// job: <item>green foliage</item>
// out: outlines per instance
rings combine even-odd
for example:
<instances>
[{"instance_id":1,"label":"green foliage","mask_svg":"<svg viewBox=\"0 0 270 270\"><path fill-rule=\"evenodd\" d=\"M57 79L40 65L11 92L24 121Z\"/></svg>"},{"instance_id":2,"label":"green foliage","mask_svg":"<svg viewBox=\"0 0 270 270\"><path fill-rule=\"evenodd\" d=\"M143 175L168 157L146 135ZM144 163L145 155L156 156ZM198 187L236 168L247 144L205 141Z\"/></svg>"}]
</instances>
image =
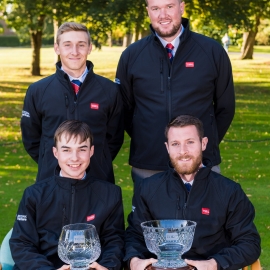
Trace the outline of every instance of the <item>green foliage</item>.
<instances>
[{"instance_id":1,"label":"green foliage","mask_svg":"<svg viewBox=\"0 0 270 270\"><path fill-rule=\"evenodd\" d=\"M222 174L240 183L254 205L256 210L256 217L255 222L262 239L262 250L261 261L264 269L270 269L270 214L269 201L270 187L269 182L270 172L269 161L270 147L269 116L270 76L269 78L270 59L255 53L255 60L239 61L237 54L230 55L232 61L236 94L236 115L230 128L221 144L222 164L221 163ZM18 49L0 49L0 56L1 60L0 67L0 203L0 243L13 224L18 205L24 189L34 182L37 167L22 147L19 122L25 93L29 84L41 78L28 75L27 64L31 55L30 49L24 48ZM122 187L125 218L131 210L131 202L133 191L133 186L130 174L130 168L128 164L129 148L129 138L126 134L124 143L121 150L113 163L116 179L116 184ZM96 50L91 53L89 58L95 65L95 72L111 79L115 78L115 70L122 48L111 48L103 47L101 51ZM53 73L55 69L53 64L54 56L53 48L45 48L41 50L42 68L42 74L47 75ZM255 50L270 54L270 47L255 47ZM238 50L235 47L231 49Z\"/></svg>"},{"instance_id":2,"label":"green foliage","mask_svg":"<svg viewBox=\"0 0 270 270\"><path fill-rule=\"evenodd\" d=\"M15 47L20 46L20 42L18 37L16 36L1 36L0 34L0 47Z\"/></svg>"},{"instance_id":3,"label":"green foliage","mask_svg":"<svg viewBox=\"0 0 270 270\"><path fill-rule=\"evenodd\" d=\"M263 19L265 20L261 20L261 23L259 27L257 36L256 37L256 44L261 45L270 45L270 20L268 19Z\"/></svg>"}]
</instances>

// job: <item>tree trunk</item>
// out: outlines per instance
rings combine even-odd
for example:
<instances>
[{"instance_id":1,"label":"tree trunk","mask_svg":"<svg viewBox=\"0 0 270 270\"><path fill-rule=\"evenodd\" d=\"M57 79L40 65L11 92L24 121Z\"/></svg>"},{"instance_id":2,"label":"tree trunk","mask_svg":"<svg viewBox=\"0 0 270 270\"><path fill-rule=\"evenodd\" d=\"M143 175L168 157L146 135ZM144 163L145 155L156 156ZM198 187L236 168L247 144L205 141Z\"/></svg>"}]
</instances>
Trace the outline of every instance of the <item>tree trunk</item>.
<instances>
[{"instance_id":1,"label":"tree trunk","mask_svg":"<svg viewBox=\"0 0 270 270\"><path fill-rule=\"evenodd\" d=\"M54 33L54 41L56 44L57 34L58 30L60 25L61 25L61 23L60 19L55 19L55 17L53 21ZM55 52L54 63L54 64L60 61L60 55L57 55ZM54 11L55 13L57 12L55 11Z\"/></svg>"},{"instance_id":2,"label":"tree trunk","mask_svg":"<svg viewBox=\"0 0 270 270\"><path fill-rule=\"evenodd\" d=\"M250 32L244 32L243 35L243 42L241 50L241 54L240 59L244 60L245 59L253 59L253 51L255 42L255 38L258 32L258 28L260 24L260 16L258 15L256 15L255 20L254 29L249 31Z\"/></svg>"},{"instance_id":3,"label":"tree trunk","mask_svg":"<svg viewBox=\"0 0 270 270\"><path fill-rule=\"evenodd\" d=\"M33 32L31 34L31 45L33 50L32 55L32 61L31 70L31 74L36 76L40 76L40 51L42 43L42 31L38 31L40 30Z\"/></svg>"},{"instance_id":4,"label":"tree trunk","mask_svg":"<svg viewBox=\"0 0 270 270\"><path fill-rule=\"evenodd\" d=\"M113 46L112 30L108 31L107 35L108 33L108 40L107 43L108 41L108 46L111 47Z\"/></svg>"},{"instance_id":5,"label":"tree trunk","mask_svg":"<svg viewBox=\"0 0 270 270\"><path fill-rule=\"evenodd\" d=\"M248 59L253 59L253 51L255 40L256 34L258 34L252 31L248 31L250 32L244 32L243 35L243 42L241 50L241 54L240 58L241 60Z\"/></svg>"},{"instance_id":6,"label":"tree trunk","mask_svg":"<svg viewBox=\"0 0 270 270\"><path fill-rule=\"evenodd\" d=\"M126 33L126 34L123 40L123 47L127 47L128 46L132 43L133 35L132 33Z\"/></svg>"}]
</instances>

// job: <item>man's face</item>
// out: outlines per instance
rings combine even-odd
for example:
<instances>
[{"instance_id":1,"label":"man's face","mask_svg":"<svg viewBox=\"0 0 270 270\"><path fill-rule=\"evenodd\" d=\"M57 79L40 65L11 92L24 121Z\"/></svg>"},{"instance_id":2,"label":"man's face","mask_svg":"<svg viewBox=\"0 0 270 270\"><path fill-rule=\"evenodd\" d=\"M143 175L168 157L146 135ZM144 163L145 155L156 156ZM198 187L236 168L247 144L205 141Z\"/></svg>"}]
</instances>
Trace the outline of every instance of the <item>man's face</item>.
<instances>
[{"instance_id":1,"label":"man's face","mask_svg":"<svg viewBox=\"0 0 270 270\"><path fill-rule=\"evenodd\" d=\"M88 43L88 37L86 32L80 31L70 31L62 34L59 38L59 44L55 43L54 46L55 52L60 56L63 70L70 75L74 77L78 77L84 72L86 65L87 55L91 53L92 45Z\"/></svg>"},{"instance_id":2,"label":"man's face","mask_svg":"<svg viewBox=\"0 0 270 270\"><path fill-rule=\"evenodd\" d=\"M196 127L192 125L184 127L171 127L168 132L168 142L164 144L166 144L167 150L169 154L171 162L173 166L182 179L189 181L193 180L196 173L202 164L202 151L204 151L206 147L208 139L204 137L201 142Z\"/></svg>"},{"instance_id":3,"label":"man's face","mask_svg":"<svg viewBox=\"0 0 270 270\"><path fill-rule=\"evenodd\" d=\"M147 11L151 21L152 26L159 36L169 42L173 40L180 32L181 26L181 21L182 15L184 11L184 2L179 3L179 0L148 0Z\"/></svg>"},{"instance_id":4,"label":"man's face","mask_svg":"<svg viewBox=\"0 0 270 270\"><path fill-rule=\"evenodd\" d=\"M53 147L54 156L58 159L58 163L61 169L61 174L65 177L76 179L81 179L84 175L86 170L90 163L90 159L94 152L94 146L90 146L90 140L88 137L87 141L80 143L80 138L71 137L68 142L65 134L62 134L61 141L59 139L56 147Z\"/></svg>"}]
</instances>

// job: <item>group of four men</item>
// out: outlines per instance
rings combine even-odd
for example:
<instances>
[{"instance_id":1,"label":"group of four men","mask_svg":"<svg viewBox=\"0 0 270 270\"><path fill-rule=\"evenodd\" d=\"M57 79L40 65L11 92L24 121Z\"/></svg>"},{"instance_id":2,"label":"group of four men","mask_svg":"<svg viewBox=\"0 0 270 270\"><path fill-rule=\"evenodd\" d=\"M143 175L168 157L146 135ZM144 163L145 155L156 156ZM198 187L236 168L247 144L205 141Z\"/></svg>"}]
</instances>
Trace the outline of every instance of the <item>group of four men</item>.
<instances>
[{"instance_id":1,"label":"group of four men","mask_svg":"<svg viewBox=\"0 0 270 270\"><path fill-rule=\"evenodd\" d=\"M196 221L197 225L192 247L184 256L188 264L195 266L199 270L238 269L255 261L260 256L260 237L254 225L254 209L240 185L218 174L220 160L219 145L233 119L235 102L231 66L227 54L219 44L208 38L190 31L187 19L182 18L185 3L178 0L147 0L146 4L151 23L151 35L131 45L122 53L116 73L116 83L97 75L93 71L93 64L86 59L92 48L89 32L85 26L75 23L64 23L59 29L54 49L61 59L56 65L56 73L31 85L26 93L21 122L23 142L28 153L38 164L37 183L26 189L19 207L10 242L11 251L15 264L14 269L70 269L60 259L57 254L58 239L63 225L75 223L88 223L96 226L100 238L102 251L100 258L89 267L99 270L121 270L124 264L132 270L142 270L155 261L155 257L147 250L140 226L143 221L159 219L184 219ZM125 234L121 189L114 185L112 162L122 145L124 128L131 137L130 162L134 183L133 210L128 218L129 225ZM192 184L188 192L185 183Z\"/></svg>"}]
</instances>

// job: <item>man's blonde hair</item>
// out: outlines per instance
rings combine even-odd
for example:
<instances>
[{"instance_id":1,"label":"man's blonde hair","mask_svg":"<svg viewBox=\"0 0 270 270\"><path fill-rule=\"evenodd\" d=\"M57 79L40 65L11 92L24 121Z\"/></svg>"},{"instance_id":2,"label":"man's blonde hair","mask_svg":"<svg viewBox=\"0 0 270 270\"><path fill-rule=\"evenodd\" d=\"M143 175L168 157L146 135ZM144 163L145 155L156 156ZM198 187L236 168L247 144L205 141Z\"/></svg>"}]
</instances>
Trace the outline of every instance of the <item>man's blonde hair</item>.
<instances>
[{"instance_id":1,"label":"man's blonde hair","mask_svg":"<svg viewBox=\"0 0 270 270\"><path fill-rule=\"evenodd\" d=\"M148 5L148 0L145 0L146 4L147 7ZM179 3L181 3L181 0L178 0Z\"/></svg>"},{"instance_id":2,"label":"man's blonde hair","mask_svg":"<svg viewBox=\"0 0 270 270\"><path fill-rule=\"evenodd\" d=\"M86 26L83 25L75 22L64 22L59 28L57 32L56 42L59 46L60 37L62 34L67 32L74 31L82 31L86 33L88 37L88 42L89 46L91 43L91 39L90 34Z\"/></svg>"}]
</instances>

